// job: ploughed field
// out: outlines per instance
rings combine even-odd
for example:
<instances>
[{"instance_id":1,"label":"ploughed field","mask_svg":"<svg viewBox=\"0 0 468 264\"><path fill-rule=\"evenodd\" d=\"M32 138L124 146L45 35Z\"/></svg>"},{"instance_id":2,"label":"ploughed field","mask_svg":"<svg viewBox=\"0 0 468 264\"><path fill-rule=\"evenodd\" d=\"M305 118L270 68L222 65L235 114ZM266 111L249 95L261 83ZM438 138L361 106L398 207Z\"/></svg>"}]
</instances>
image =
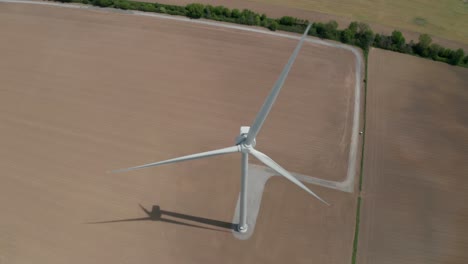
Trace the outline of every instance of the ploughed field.
<instances>
[{"instance_id":1,"label":"ploughed field","mask_svg":"<svg viewBox=\"0 0 468 264\"><path fill-rule=\"evenodd\" d=\"M284 263L293 259L295 263L346 263L350 260L355 216L355 195L308 185L331 204L329 208L284 179L274 178L267 183L254 235L247 241L237 240L226 227L232 222L240 184L240 155L223 156L121 174L107 174L110 170L232 145L241 125L250 124L297 42L277 37L181 22L96 11L1 3L0 8L1 55L0 66L0 163L2 168L0 190L0 260L9 263L108 263L113 262L160 263ZM257 139L257 147L291 171L330 180L343 180L346 174L352 120L355 58L350 52L305 43L275 106ZM126 220L97 224L92 222Z\"/></svg>"},{"instance_id":2,"label":"ploughed field","mask_svg":"<svg viewBox=\"0 0 468 264\"><path fill-rule=\"evenodd\" d=\"M468 182L468 70L401 54L376 49L372 49L369 58L367 110L367 123L363 175L363 195L359 241L358 263L465 263L468 258Z\"/></svg>"}]
</instances>

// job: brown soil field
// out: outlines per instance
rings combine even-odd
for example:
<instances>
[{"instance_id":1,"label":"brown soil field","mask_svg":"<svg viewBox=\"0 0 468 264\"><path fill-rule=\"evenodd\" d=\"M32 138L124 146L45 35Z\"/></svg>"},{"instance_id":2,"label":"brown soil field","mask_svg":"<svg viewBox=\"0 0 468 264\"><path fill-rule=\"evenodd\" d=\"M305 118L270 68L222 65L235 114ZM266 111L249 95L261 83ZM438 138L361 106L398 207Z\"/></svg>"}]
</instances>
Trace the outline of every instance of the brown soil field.
<instances>
[{"instance_id":1,"label":"brown soil field","mask_svg":"<svg viewBox=\"0 0 468 264\"><path fill-rule=\"evenodd\" d=\"M348 263L351 257L356 201L355 195L313 186L311 188L333 205L328 208L284 179L274 178L267 183L255 232L249 240L236 240L228 228L234 214L240 183L240 155L224 156L120 174L106 174L110 170L232 145L240 127L250 123L296 44L293 40L188 23L95 11L1 3L0 8L0 30L3 39L0 43L0 162L2 169L0 180L0 263L288 263ZM351 52L305 44L278 100L257 141L257 147L291 171L332 180L339 180L345 177L353 106L354 58ZM99 224L92 222L126 220Z\"/></svg>"},{"instance_id":2,"label":"brown soil field","mask_svg":"<svg viewBox=\"0 0 468 264\"><path fill-rule=\"evenodd\" d=\"M348 17L339 16L331 14L298 8L288 7L288 2L286 1L280 5L261 1L243 0L199 0L195 1L191 0L148 0L148 2L156 2L160 3L184 5L195 2L200 3L209 4L214 6L221 5L231 8L237 8L241 10L246 8L260 13L264 13L273 18L278 18L284 16L291 16L303 19L307 19L312 22L327 22L331 20L337 21L340 27L347 27L351 22L355 20ZM367 22L371 27L375 33L383 33L389 35L395 30L402 31L408 43L411 40L417 42L420 34L425 32L423 27L421 32L417 32L402 28L380 24L373 22ZM468 52L468 43L451 39L449 40L445 38L431 34L434 42L449 48L456 49L461 48Z\"/></svg>"},{"instance_id":3,"label":"brown soil field","mask_svg":"<svg viewBox=\"0 0 468 264\"><path fill-rule=\"evenodd\" d=\"M401 263L465 263L468 258L468 182L468 110L468 70L407 55L372 49L369 60L369 75L367 107L367 123L363 175L363 195L357 263Z\"/></svg>"}]
</instances>

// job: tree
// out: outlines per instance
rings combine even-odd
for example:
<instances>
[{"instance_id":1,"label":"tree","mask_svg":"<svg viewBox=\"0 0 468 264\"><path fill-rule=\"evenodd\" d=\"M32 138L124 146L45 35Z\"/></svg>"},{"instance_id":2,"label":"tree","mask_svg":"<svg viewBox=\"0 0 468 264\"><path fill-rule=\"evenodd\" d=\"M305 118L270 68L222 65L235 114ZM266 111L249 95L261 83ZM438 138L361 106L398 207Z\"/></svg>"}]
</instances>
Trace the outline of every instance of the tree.
<instances>
[{"instance_id":1,"label":"tree","mask_svg":"<svg viewBox=\"0 0 468 264\"><path fill-rule=\"evenodd\" d=\"M464 57L464 50L460 49L458 49L454 52L453 52L449 59L449 63L453 65L457 65L460 64L460 63Z\"/></svg>"},{"instance_id":2,"label":"tree","mask_svg":"<svg viewBox=\"0 0 468 264\"><path fill-rule=\"evenodd\" d=\"M204 5L195 3L191 3L193 4L188 4L186 7L187 13L186 15L191 18L197 19L202 17L203 16L204 8L205 8Z\"/></svg>"},{"instance_id":3,"label":"tree","mask_svg":"<svg viewBox=\"0 0 468 264\"><path fill-rule=\"evenodd\" d=\"M296 23L296 18L294 18L290 16L284 16L279 19L279 24L289 26L295 25Z\"/></svg>"},{"instance_id":4,"label":"tree","mask_svg":"<svg viewBox=\"0 0 468 264\"><path fill-rule=\"evenodd\" d=\"M358 23L357 26L357 32L355 35L356 40L356 44L363 49L363 50L368 51L370 46L374 43L374 39L375 37L374 33L368 25L364 23ZM355 25L350 25L351 28L354 29Z\"/></svg>"},{"instance_id":5,"label":"tree","mask_svg":"<svg viewBox=\"0 0 468 264\"><path fill-rule=\"evenodd\" d=\"M355 34L356 33L358 32L358 22L351 22L348 27L348 28L351 32Z\"/></svg>"},{"instance_id":6,"label":"tree","mask_svg":"<svg viewBox=\"0 0 468 264\"><path fill-rule=\"evenodd\" d=\"M430 45L430 47L428 49L428 56L432 58L433 60L437 60L438 56L439 53L442 47L440 45L433 43L435 44Z\"/></svg>"},{"instance_id":7,"label":"tree","mask_svg":"<svg viewBox=\"0 0 468 264\"><path fill-rule=\"evenodd\" d=\"M255 25L261 25L261 19L259 15L257 15L254 17Z\"/></svg>"},{"instance_id":8,"label":"tree","mask_svg":"<svg viewBox=\"0 0 468 264\"><path fill-rule=\"evenodd\" d=\"M400 31L395 31L397 30L393 31L391 36L392 44L392 49L397 51L401 51L403 46L404 46L406 40L405 39Z\"/></svg>"},{"instance_id":9,"label":"tree","mask_svg":"<svg viewBox=\"0 0 468 264\"><path fill-rule=\"evenodd\" d=\"M338 31L337 29L338 25L336 21L332 20L325 24L321 23L314 23L316 30L317 33L319 37L327 39L338 40L339 38Z\"/></svg>"},{"instance_id":10,"label":"tree","mask_svg":"<svg viewBox=\"0 0 468 264\"><path fill-rule=\"evenodd\" d=\"M140 11L149 12L155 12L156 10L155 6L153 4L149 3L139 2L136 9Z\"/></svg>"},{"instance_id":11,"label":"tree","mask_svg":"<svg viewBox=\"0 0 468 264\"><path fill-rule=\"evenodd\" d=\"M468 55L463 59L463 63L467 65L468 65Z\"/></svg>"},{"instance_id":12,"label":"tree","mask_svg":"<svg viewBox=\"0 0 468 264\"><path fill-rule=\"evenodd\" d=\"M223 14L224 16L229 18L230 16L231 18L231 10L228 8L224 8L223 10Z\"/></svg>"},{"instance_id":13,"label":"tree","mask_svg":"<svg viewBox=\"0 0 468 264\"><path fill-rule=\"evenodd\" d=\"M113 1L111 0L93 0L93 5L96 5L102 7L108 7L112 5L113 3Z\"/></svg>"},{"instance_id":14,"label":"tree","mask_svg":"<svg viewBox=\"0 0 468 264\"><path fill-rule=\"evenodd\" d=\"M274 20L273 20L268 27L271 31L276 31L278 27L278 22Z\"/></svg>"},{"instance_id":15,"label":"tree","mask_svg":"<svg viewBox=\"0 0 468 264\"><path fill-rule=\"evenodd\" d=\"M340 38L341 42L349 44L354 44L355 40L355 35L352 30L348 28L342 31L341 34Z\"/></svg>"},{"instance_id":16,"label":"tree","mask_svg":"<svg viewBox=\"0 0 468 264\"><path fill-rule=\"evenodd\" d=\"M128 1L124 0L115 0L114 3L114 7L121 9L126 10L130 8L130 5Z\"/></svg>"},{"instance_id":17,"label":"tree","mask_svg":"<svg viewBox=\"0 0 468 264\"><path fill-rule=\"evenodd\" d=\"M442 54L440 56L448 59L452 58L452 56L454 52L454 51L448 48L444 48L446 49L443 49Z\"/></svg>"},{"instance_id":18,"label":"tree","mask_svg":"<svg viewBox=\"0 0 468 264\"><path fill-rule=\"evenodd\" d=\"M167 13L167 11L165 7L161 6L162 7L159 7L158 11L159 9L159 12L163 13Z\"/></svg>"},{"instance_id":19,"label":"tree","mask_svg":"<svg viewBox=\"0 0 468 264\"><path fill-rule=\"evenodd\" d=\"M380 45L380 41L381 43L382 38L380 34L376 34L374 39L373 46L379 47Z\"/></svg>"},{"instance_id":20,"label":"tree","mask_svg":"<svg viewBox=\"0 0 468 264\"><path fill-rule=\"evenodd\" d=\"M308 33L308 35L314 36L318 36L316 27L313 26L313 23Z\"/></svg>"},{"instance_id":21,"label":"tree","mask_svg":"<svg viewBox=\"0 0 468 264\"><path fill-rule=\"evenodd\" d=\"M223 11L224 11L224 7L222 6L216 6L212 8L213 13L217 16L224 16Z\"/></svg>"},{"instance_id":22,"label":"tree","mask_svg":"<svg viewBox=\"0 0 468 264\"><path fill-rule=\"evenodd\" d=\"M239 18L241 13L240 12L238 9L233 9L231 13L231 17L235 18Z\"/></svg>"},{"instance_id":23,"label":"tree","mask_svg":"<svg viewBox=\"0 0 468 264\"><path fill-rule=\"evenodd\" d=\"M392 43L391 37L389 36L384 35L380 35L378 34L375 38L374 45L379 48L386 49L391 49Z\"/></svg>"},{"instance_id":24,"label":"tree","mask_svg":"<svg viewBox=\"0 0 468 264\"><path fill-rule=\"evenodd\" d=\"M414 44L412 41L408 44L405 44L401 47L400 52L407 54L414 54L413 52L413 48L412 48Z\"/></svg>"},{"instance_id":25,"label":"tree","mask_svg":"<svg viewBox=\"0 0 468 264\"><path fill-rule=\"evenodd\" d=\"M368 31L372 31L369 25L365 23L361 23L363 22L359 23L358 23L357 27L357 31L359 34L363 34L363 33Z\"/></svg>"},{"instance_id":26,"label":"tree","mask_svg":"<svg viewBox=\"0 0 468 264\"><path fill-rule=\"evenodd\" d=\"M213 11L214 7L210 5L207 5L204 7L203 14L202 16L208 18L208 19L211 18L215 18L216 16L216 15Z\"/></svg>"},{"instance_id":27,"label":"tree","mask_svg":"<svg viewBox=\"0 0 468 264\"><path fill-rule=\"evenodd\" d=\"M430 50L429 50L432 39L428 34L421 34L419 37L419 41L414 47L415 52L421 56L426 57L430 56Z\"/></svg>"},{"instance_id":28,"label":"tree","mask_svg":"<svg viewBox=\"0 0 468 264\"><path fill-rule=\"evenodd\" d=\"M425 48L429 47L432 41L432 38L427 34L421 34L419 37L419 43L417 44L421 45L421 47Z\"/></svg>"},{"instance_id":29,"label":"tree","mask_svg":"<svg viewBox=\"0 0 468 264\"><path fill-rule=\"evenodd\" d=\"M314 22L312 25L311 31L316 32L316 35L319 37L323 38L324 30L325 32L324 24L320 22Z\"/></svg>"},{"instance_id":30,"label":"tree","mask_svg":"<svg viewBox=\"0 0 468 264\"><path fill-rule=\"evenodd\" d=\"M240 13L240 16L236 19L236 23L244 24L249 25L255 25L256 22L255 17L257 14L251 10L245 9Z\"/></svg>"}]
</instances>

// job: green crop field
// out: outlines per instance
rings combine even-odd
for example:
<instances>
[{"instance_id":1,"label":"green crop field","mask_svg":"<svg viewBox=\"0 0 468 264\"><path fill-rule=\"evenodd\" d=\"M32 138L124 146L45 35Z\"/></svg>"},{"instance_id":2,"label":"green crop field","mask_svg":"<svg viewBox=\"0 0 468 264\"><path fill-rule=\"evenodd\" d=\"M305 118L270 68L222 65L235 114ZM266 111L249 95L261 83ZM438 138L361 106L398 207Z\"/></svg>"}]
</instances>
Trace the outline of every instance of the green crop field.
<instances>
[{"instance_id":1,"label":"green crop field","mask_svg":"<svg viewBox=\"0 0 468 264\"><path fill-rule=\"evenodd\" d=\"M351 1L345 0L254 0L252 1L291 7L305 10L314 11L336 15L370 23L376 23L401 29L424 33L445 38L451 40L468 43L468 0L355 0Z\"/></svg>"}]
</instances>

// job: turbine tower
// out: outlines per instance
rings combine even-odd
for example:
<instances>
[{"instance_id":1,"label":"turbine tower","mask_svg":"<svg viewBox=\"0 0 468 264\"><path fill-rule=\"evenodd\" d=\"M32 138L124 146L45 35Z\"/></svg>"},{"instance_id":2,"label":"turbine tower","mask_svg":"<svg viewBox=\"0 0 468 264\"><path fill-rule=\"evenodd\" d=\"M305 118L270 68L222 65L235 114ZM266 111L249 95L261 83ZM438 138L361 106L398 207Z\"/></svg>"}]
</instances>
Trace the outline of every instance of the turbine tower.
<instances>
[{"instance_id":1,"label":"turbine tower","mask_svg":"<svg viewBox=\"0 0 468 264\"><path fill-rule=\"evenodd\" d=\"M268 115L284 83L291 68L298 54L312 24L309 24L306 29L299 42L269 94L251 126L241 126L239 136L235 139L235 146L185 156L123 169L116 170L111 172L123 172L150 167L179 162L238 152L242 154L241 165L241 180L240 203L240 216L239 223L236 230L244 234L247 230L247 204L248 163L249 155L253 156L272 169L276 172L324 203L329 204L309 189L302 183L272 159L263 153L255 149L256 141L256 137Z\"/></svg>"}]
</instances>

